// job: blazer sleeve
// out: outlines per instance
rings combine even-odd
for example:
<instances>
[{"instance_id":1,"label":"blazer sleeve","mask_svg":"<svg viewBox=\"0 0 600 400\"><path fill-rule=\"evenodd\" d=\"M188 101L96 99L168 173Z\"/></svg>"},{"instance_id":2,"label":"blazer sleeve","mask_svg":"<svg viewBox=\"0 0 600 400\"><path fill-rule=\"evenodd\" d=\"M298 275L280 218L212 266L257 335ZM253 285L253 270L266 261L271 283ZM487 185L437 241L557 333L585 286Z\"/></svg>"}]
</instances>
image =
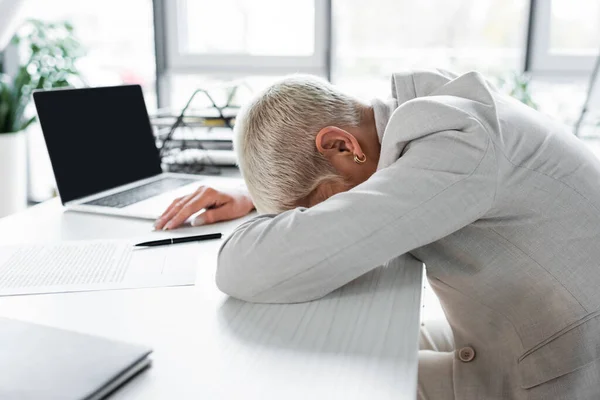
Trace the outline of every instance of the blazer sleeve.
<instances>
[{"instance_id":1,"label":"blazer sleeve","mask_svg":"<svg viewBox=\"0 0 600 400\"><path fill-rule=\"evenodd\" d=\"M459 105L469 100L438 96L415 99L396 112L391 118L401 123L391 124L406 131L412 139L395 162L372 175L367 181L346 192L338 194L311 208L299 208L276 215L262 215L241 225L225 241L219 252L216 279L218 287L227 294L250 302L287 303L307 301L321 297L393 258L440 239L481 218L492 206L496 189L496 161L491 139L484 124ZM451 124L440 123L439 118L448 118ZM452 129L437 129L448 124Z\"/></svg>"}]
</instances>

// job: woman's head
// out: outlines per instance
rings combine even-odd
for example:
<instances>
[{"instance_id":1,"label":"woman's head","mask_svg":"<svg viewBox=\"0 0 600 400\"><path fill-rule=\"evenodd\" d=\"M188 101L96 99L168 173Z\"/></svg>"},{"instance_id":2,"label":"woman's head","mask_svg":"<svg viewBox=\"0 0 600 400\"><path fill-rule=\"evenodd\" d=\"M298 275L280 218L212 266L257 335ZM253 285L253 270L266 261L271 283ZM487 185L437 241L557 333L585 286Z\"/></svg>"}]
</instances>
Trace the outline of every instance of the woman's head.
<instances>
[{"instance_id":1,"label":"woman's head","mask_svg":"<svg viewBox=\"0 0 600 400\"><path fill-rule=\"evenodd\" d=\"M365 180L375 171L379 154L379 147L372 109L350 96L344 94L328 83L316 77L295 74L272 85L260 93L242 109L236 121L234 144L242 173L257 209L261 212L277 213L300 206L311 206L339 192L347 190Z\"/></svg>"}]
</instances>

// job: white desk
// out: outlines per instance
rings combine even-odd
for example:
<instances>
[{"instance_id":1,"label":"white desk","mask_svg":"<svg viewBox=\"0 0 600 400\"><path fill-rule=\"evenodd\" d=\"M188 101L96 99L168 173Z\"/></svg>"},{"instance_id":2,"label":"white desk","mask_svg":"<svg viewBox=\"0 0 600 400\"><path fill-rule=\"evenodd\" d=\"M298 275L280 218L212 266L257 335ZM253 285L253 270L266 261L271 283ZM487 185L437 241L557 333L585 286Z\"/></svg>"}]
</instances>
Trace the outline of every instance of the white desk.
<instances>
[{"instance_id":1,"label":"white desk","mask_svg":"<svg viewBox=\"0 0 600 400\"><path fill-rule=\"evenodd\" d=\"M216 254L220 241L202 243L196 287L147 289L10 297L0 297L0 315L147 345L154 349L153 367L116 392L115 399L406 399L416 399L417 349L422 273L420 264L407 258L403 267L375 270L318 302L292 305L254 305L229 298L218 291L214 283ZM157 238L165 234L152 232L150 222L112 217L65 212L56 199L0 221L0 243L7 244L61 239L68 240L146 236ZM173 234L185 235L213 231L229 233L238 222L198 228L187 228Z\"/></svg>"}]
</instances>

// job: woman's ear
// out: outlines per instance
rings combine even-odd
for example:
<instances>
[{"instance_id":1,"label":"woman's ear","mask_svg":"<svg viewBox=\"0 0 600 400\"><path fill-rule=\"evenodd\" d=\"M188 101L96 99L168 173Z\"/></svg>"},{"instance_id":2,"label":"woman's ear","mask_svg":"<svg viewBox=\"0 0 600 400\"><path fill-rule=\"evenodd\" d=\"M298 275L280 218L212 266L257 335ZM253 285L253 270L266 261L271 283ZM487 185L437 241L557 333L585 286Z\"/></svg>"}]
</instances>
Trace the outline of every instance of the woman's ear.
<instances>
[{"instance_id":1,"label":"woman's ear","mask_svg":"<svg viewBox=\"0 0 600 400\"><path fill-rule=\"evenodd\" d=\"M347 131L334 126L328 126L319 131L316 137L316 146L319 152L332 162L334 157L354 155L358 153L361 157L363 153L356 137Z\"/></svg>"}]
</instances>

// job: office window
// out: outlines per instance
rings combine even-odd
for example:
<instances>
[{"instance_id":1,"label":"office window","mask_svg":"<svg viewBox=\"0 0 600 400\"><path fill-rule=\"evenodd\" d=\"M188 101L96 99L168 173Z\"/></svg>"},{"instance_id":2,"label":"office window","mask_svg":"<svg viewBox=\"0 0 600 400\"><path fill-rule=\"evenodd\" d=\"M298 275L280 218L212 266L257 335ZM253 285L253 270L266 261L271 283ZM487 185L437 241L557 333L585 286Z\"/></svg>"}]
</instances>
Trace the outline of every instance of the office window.
<instances>
[{"instance_id":1,"label":"office window","mask_svg":"<svg viewBox=\"0 0 600 400\"><path fill-rule=\"evenodd\" d=\"M310 56L314 54L315 46L314 38L315 14L314 2L309 0L288 3L265 0L258 0L244 2L228 0L217 2L213 0L187 0L182 2L182 10L185 15L182 19L184 23L182 31L183 35L178 43L180 52L184 54L224 54L254 56Z\"/></svg>"},{"instance_id":2,"label":"office window","mask_svg":"<svg viewBox=\"0 0 600 400\"><path fill-rule=\"evenodd\" d=\"M259 87L277 76L299 72L327 76L327 32L328 27L327 0L297 0L293 1L261 0L164 0L167 70L164 77L158 77L165 87L168 98L164 104L176 107L182 104L194 89L212 83L251 76L256 78Z\"/></svg>"},{"instance_id":3,"label":"office window","mask_svg":"<svg viewBox=\"0 0 600 400\"><path fill-rule=\"evenodd\" d=\"M469 0L452 1L440 0L372 0L367 4L359 0L333 0L333 81L361 96L389 95L389 76L392 72L414 68L444 68L459 72L475 69L491 75L503 75L511 71L517 71L522 67L529 0L491 0L487 1Z\"/></svg>"},{"instance_id":4,"label":"office window","mask_svg":"<svg viewBox=\"0 0 600 400\"><path fill-rule=\"evenodd\" d=\"M545 1L536 1L534 10L533 27L531 42L531 71L538 76L568 76L579 77L586 76L591 71L597 55L600 50L600 3L596 0L547 0Z\"/></svg>"},{"instance_id":5,"label":"office window","mask_svg":"<svg viewBox=\"0 0 600 400\"><path fill-rule=\"evenodd\" d=\"M540 106L540 110L572 127L579 117L586 94L589 76L600 50L600 3L596 0L539 0L534 2L532 33L531 31L528 71L534 78L532 89L533 95ZM599 116L598 109L600 88L596 86L588 114L579 132L582 137L598 136Z\"/></svg>"},{"instance_id":6,"label":"office window","mask_svg":"<svg viewBox=\"0 0 600 400\"><path fill-rule=\"evenodd\" d=\"M596 0L552 0L551 16L550 23L550 51L553 54L584 55L596 55L600 47L600 3Z\"/></svg>"},{"instance_id":7,"label":"office window","mask_svg":"<svg viewBox=\"0 0 600 400\"><path fill-rule=\"evenodd\" d=\"M325 31L324 0L298 0L294 1L262 0L222 0L217 2L210 0L167 0L165 10L167 17L166 23L168 66L172 72L195 73L207 72L236 75L257 72L286 73L300 71L324 75L325 69L324 42L323 38Z\"/></svg>"}]
</instances>

